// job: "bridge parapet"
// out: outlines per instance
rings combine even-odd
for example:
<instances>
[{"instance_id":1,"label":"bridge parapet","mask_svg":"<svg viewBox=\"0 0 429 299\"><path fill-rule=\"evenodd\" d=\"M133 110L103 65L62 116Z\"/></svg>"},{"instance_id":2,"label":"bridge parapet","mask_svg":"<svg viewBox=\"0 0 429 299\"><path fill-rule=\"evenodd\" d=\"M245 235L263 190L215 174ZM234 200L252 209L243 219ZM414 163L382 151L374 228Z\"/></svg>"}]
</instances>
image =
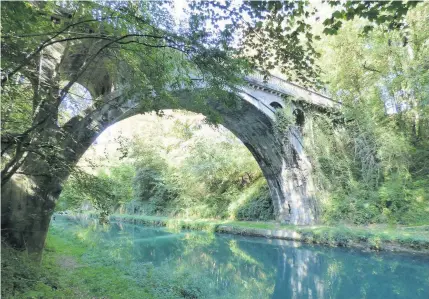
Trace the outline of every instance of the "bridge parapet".
<instances>
[{"instance_id":1,"label":"bridge parapet","mask_svg":"<svg viewBox=\"0 0 429 299\"><path fill-rule=\"evenodd\" d=\"M305 88L272 75L269 76L267 80L264 80L264 76L259 73L255 73L246 77L246 81L252 86L278 95L279 96L292 96L298 100L302 100L312 105L318 106L324 108L339 108L342 104L333 100L327 96L322 94Z\"/></svg>"}]
</instances>

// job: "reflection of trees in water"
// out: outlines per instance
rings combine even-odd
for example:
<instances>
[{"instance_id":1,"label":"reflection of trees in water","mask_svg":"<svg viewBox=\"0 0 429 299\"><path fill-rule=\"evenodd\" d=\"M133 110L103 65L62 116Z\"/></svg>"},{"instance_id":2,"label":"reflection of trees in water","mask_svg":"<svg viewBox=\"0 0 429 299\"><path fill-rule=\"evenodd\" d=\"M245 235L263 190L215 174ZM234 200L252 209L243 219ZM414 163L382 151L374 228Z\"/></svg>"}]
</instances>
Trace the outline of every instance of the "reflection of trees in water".
<instances>
[{"instance_id":1,"label":"reflection of trees in water","mask_svg":"<svg viewBox=\"0 0 429 299\"><path fill-rule=\"evenodd\" d=\"M408 256L353 252L346 250L315 247L284 241L209 234L198 232L186 232L171 234L163 229L136 225L114 223L107 227L88 222L83 226L56 223L96 247L109 259L99 257L101 252L83 257L89 263L100 263L112 265L126 270L133 278L144 286L150 277L154 287L171 293L182 294L184 290L192 290L197 297L206 298L358 298L429 298L429 259L423 260L419 257L414 260Z\"/></svg>"},{"instance_id":2,"label":"reflection of trees in water","mask_svg":"<svg viewBox=\"0 0 429 299\"><path fill-rule=\"evenodd\" d=\"M187 251L181 258L182 263L192 267L197 272L210 278L207 287L213 291L206 295L224 298L268 298L272 292L274 287L274 278L272 269L266 269L265 263L253 258L241 249L240 245L233 239L229 238L217 237L215 240L213 236L208 238L208 242L205 245L201 240L207 238L203 235L196 238L198 246L190 245L193 243L195 236L189 240L186 247L191 246L193 251Z\"/></svg>"},{"instance_id":3,"label":"reflection of trees in water","mask_svg":"<svg viewBox=\"0 0 429 299\"><path fill-rule=\"evenodd\" d=\"M366 253L338 248L331 248L303 245L286 241L274 240L270 241L262 240L258 243L258 239L243 239L237 241L238 246L248 256L264 265L264 271L275 281L275 287L271 293L273 298L408 298L429 298L429 258L413 257L406 255L384 253L380 254L372 253Z\"/></svg>"},{"instance_id":4,"label":"reflection of trees in water","mask_svg":"<svg viewBox=\"0 0 429 299\"><path fill-rule=\"evenodd\" d=\"M173 234L161 228L146 227L137 225L113 223L107 228L95 222L88 221L79 225L66 227L68 231L74 234L80 239L101 249L99 253L86 254L82 259L89 264L95 264L112 265L125 270L136 280L141 282L143 287L149 280L154 288L161 290L167 294L176 293L181 294L190 290L202 298L267 298L272 293L274 286L274 278L272 269L266 271L264 264L253 259L240 249L238 245L233 239L216 238L214 234L209 234L201 232L188 232Z\"/></svg>"}]
</instances>

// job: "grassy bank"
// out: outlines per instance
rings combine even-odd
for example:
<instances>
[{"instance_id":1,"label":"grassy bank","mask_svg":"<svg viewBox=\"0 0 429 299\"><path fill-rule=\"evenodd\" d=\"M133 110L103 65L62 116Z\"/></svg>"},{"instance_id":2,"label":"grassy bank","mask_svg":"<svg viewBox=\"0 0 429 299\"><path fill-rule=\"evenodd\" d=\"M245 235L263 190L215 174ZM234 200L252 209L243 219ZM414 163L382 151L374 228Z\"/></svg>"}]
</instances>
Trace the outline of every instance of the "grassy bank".
<instances>
[{"instance_id":1,"label":"grassy bank","mask_svg":"<svg viewBox=\"0 0 429 299\"><path fill-rule=\"evenodd\" d=\"M126 244L122 247L114 241L102 240L97 238L99 228L92 226L86 228L78 226L76 231L51 227L47 239L42 261L40 265L33 261L24 253L2 245L2 255L1 298L9 299L34 298L109 298L113 299L166 298L207 298L214 293L217 289L207 287L207 282L199 276L200 274L192 269L182 269L178 271L172 271L168 264L155 266L151 263L131 263L132 258L127 251ZM114 251L119 246L121 250L120 254Z\"/></svg>"},{"instance_id":2,"label":"grassy bank","mask_svg":"<svg viewBox=\"0 0 429 299\"><path fill-rule=\"evenodd\" d=\"M354 247L366 250L372 250L381 251L385 250L392 251L400 251L429 254L429 225L412 227L394 226L381 226L383 225L365 227L351 226L308 226L308 227L288 225L283 225L273 222L232 221L216 220L175 219L164 217L136 215L112 215L111 220L158 226L164 226L178 230L183 229L202 230L214 232L235 234L292 240L331 246Z\"/></svg>"},{"instance_id":3,"label":"grassy bank","mask_svg":"<svg viewBox=\"0 0 429 299\"><path fill-rule=\"evenodd\" d=\"M67 237L56 231L51 229L46 244L41 265L37 264L27 257L25 253L2 246L2 298L153 298L151 292L137 283L124 271L112 265L88 263L88 256L98 257L107 261L108 257L103 257L103 253L98 252L92 248L91 244L74 236ZM85 255L86 261L82 260Z\"/></svg>"}]
</instances>

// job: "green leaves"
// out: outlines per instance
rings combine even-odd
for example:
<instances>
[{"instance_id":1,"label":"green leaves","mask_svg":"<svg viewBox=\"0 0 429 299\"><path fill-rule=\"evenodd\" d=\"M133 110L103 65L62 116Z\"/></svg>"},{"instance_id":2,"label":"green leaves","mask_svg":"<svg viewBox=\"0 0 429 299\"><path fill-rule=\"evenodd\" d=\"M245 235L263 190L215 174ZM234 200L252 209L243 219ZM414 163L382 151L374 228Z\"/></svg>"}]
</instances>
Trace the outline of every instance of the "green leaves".
<instances>
[{"instance_id":1,"label":"green leaves","mask_svg":"<svg viewBox=\"0 0 429 299\"><path fill-rule=\"evenodd\" d=\"M168 113L165 117L154 117L137 125L147 128L147 132L122 145L130 152L127 159L122 161L120 167L111 167L108 175L101 172L96 176L110 183L106 188L115 200L110 202L110 210L117 207L111 204L116 203L121 206L130 214L138 213L185 216L211 217L218 218L233 217L235 208L243 204L248 198L258 201L259 197L253 195L259 192L259 188L266 188L266 183L256 162L250 153L233 134L220 127L214 131L198 116L187 113L174 113L176 120L172 119L172 115ZM121 174L123 169L126 174L130 173L125 166L132 167L135 171L135 176L131 178ZM272 206L265 206L270 199L265 191L262 202L269 212ZM128 201L116 198L122 194L122 198L127 197ZM127 190L132 187L132 194ZM100 207L104 209L108 205ZM98 192L97 188L92 189Z\"/></svg>"},{"instance_id":2,"label":"green leaves","mask_svg":"<svg viewBox=\"0 0 429 299\"><path fill-rule=\"evenodd\" d=\"M347 1L344 5L337 1L329 1L331 6L335 7L338 9L332 13L331 17L326 19L322 24L326 27L323 32L328 35L332 35L337 34L342 25L341 20L350 20L357 18L367 19L372 24L382 25L386 24L390 30L398 29L405 27L404 18L410 8L417 6L417 1L381 1L377 2L363 1ZM368 34L372 29L373 25L368 25L362 30L363 34Z\"/></svg>"},{"instance_id":3,"label":"green leaves","mask_svg":"<svg viewBox=\"0 0 429 299\"><path fill-rule=\"evenodd\" d=\"M334 19L342 19L346 16L346 12L344 11L336 11L333 13L332 14L331 18Z\"/></svg>"},{"instance_id":4,"label":"green leaves","mask_svg":"<svg viewBox=\"0 0 429 299\"><path fill-rule=\"evenodd\" d=\"M252 67L265 72L275 69L279 69L287 76L299 83L309 85L315 84L317 80L318 68L314 64L302 63L304 55L314 55L311 38L311 26L306 23L305 19L313 13L305 3L298 2L294 3L287 1L265 1L255 2L250 1L238 4L239 8L235 11L214 2L206 2L199 4L195 4L191 13L198 13L205 16L207 23L201 25L206 26L217 23L220 19L212 17L215 11L223 17L220 18L233 25L230 30L234 37L230 42L230 48L234 51L230 54L247 60ZM300 34L307 35L308 40L299 39Z\"/></svg>"},{"instance_id":5,"label":"green leaves","mask_svg":"<svg viewBox=\"0 0 429 299\"><path fill-rule=\"evenodd\" d=\"M307 151L312 153L317 183L322 191L319 196L324 202L324 217L326 221L350 221L356 224L380 222L401 223L422 222L422 212L428 204L427 198L420 195L424 193L424 189L416 186L415 182L427 181L427 177L422 173L428 173L427 155L429 127L421 124L421 119L428 123L428 107L421 102L427 96L421 87L427 82L427 72L418 66L427 65L428 47L421 47L419 41L428 40L429 25L427 18L429 6L423 5L413 10L409 10L406 16L407 30L386 32L387 23L377 27L377 23L360 20L344 23L341 29L323 45L324 54L321 61L325 74L324 80L329 83L330 93L344 104L343 110L345 122L320 115L316 116L306 134L312 137L305 141ZM391 6L379 6L379 23L393 21L393 15L384 15L385 11L397 12ZM387 104L391 104L395 108L410 104L405 111L387 115ZM373 3L354 5L349 5L363 13L377 3ZM413 37L416 43L409 42L404 46L404 35ZM419 127L418 138L414 128ZM400 2L392 6L404 5Z\"/></svg>"},{"instance_id":6,"label":"green leaves","mask_svg":"<svg viewBox=\"0 0 429 299\"><path fill-rule=\"evenodd\" d=\"M135 174L134 169L129 165L123 164L115 167L110 167L108 175L106 172L100 172L96 175L90 174L84 171L76 170L74 172L67 182L59 200L59 204L56 210L80 210L84 202L88 200L104 218L120 205L129 202L132 198L132 193L131 182Z\"/></svg>"}]
</instances>

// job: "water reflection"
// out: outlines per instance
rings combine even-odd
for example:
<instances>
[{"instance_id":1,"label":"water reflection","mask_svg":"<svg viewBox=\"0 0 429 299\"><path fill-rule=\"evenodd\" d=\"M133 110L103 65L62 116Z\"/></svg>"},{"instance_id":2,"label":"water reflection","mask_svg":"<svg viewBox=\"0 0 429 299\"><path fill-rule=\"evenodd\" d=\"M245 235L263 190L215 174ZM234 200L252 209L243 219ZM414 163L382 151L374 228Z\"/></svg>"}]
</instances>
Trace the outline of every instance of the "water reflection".
<instances>
[{"instance_id":1,"label":"water reflection","mask_svg":"<svg viewBox=\"0 0 429 299\"><path fill-rule=\"evenodd\" d=\"M71 225L69 221L61 220L54 223L56 227L72 232L94 245L109 260L89 254L84 258L89 263L107 263L127 271L130 276L144 285L148 277L156 277L154 287L166 292L159 294L161 298L173 297L171 291L179 297L208 298L425 298L429 298L429 258L395 254L372 254L349 250L334 248L313 247L294 242L224 235L216 235L199 232L186 232L172 233L162 228L147 227L138 225L114 223L107 228L90 222L78 225Z\"/></svg>"}]
</instances>

